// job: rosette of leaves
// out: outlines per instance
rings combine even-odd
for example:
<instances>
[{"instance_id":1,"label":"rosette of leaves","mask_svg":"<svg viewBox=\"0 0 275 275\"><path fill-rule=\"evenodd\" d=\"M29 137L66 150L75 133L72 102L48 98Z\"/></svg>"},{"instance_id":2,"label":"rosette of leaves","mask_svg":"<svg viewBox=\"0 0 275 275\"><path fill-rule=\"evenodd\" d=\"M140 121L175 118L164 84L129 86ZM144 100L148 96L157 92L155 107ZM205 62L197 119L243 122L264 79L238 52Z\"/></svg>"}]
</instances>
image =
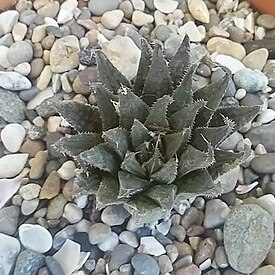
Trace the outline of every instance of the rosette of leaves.
<instances>
[{"instance_id":1,"label":"rosette of leaves","mask_svg":"<svg viewBox=\"0 0 275 275\"><path fill-rule=\"evenodd\" d=\"M245 153L234 153L220 150L219 146L228 136L254 118L259 113L259 107L233 107L223 108L219 106L228 85L229 78L228 74L216 82L194 92L192 90L192 76L197 65L191 64L189 39L186 37L173 58L168 62L165 58L160 44L156 43L154 49L143 39L141 53L137 76L133 82L129 82L112 64L102 51L96 51L96 57L99 75L99 83L89 83L96 103L92 105L69 101L63 101L57 105L57 110L75 130L75 135L63 137L54 145L63 153L75 159L81 169L75 181L77 192L95 195L97 208L101 209L109 205L122 204L137 222L152 222L160 219L173 208L175 202L200 195L214 197L222 194L221 178L240 164L246 157Z\"/></svg>"}]
</instances>

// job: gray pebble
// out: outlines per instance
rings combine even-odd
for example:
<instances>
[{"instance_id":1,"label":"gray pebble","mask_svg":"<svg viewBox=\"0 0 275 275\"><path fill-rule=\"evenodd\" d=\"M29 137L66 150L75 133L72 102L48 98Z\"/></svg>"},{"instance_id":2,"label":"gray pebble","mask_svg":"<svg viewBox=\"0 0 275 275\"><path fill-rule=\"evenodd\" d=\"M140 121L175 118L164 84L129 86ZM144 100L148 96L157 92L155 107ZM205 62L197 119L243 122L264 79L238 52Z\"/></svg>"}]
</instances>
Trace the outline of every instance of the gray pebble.
<instances>
[{"instance_id":1,"label":"gray pebble","mask_svg":"<svg viewBox=\"0 0 275 275\"><path fill-rule=\"evenodd\" d=\"M85 33L85 29L81 26L75 22L69 25L69 26L71 34L72 35L76 36L79 39L83 37L84 37Z\"/></svg>"},{"instance_id":2,"label":"gray pebble","mask_svg":"<svg viewBox=\"0 0 275 275\"><path fill-rule=\"evenodd\" d=\"M271 174L275 173L275 153L266 153L268 154L260 155L259 155L252 160L251 164L251 168L255 171L259 173L264 173Z\"/></svg>"},{"instance_id":3,"label":"gray pebble","mask_svg":"<svg viewBox=\"0 0 275 275\"><path fill-rule=\"evenodd\" d=\"M186 230L190 225L195 224L199 217L199 211L194 207L190 207L190 208L186 210L181 220L181 224Z\"/></svg>"},{"instance_id":4,"label":"gray pebble","mask_svg":"<svg viewBox=\"0 0 275 275\"><path fill-rule=\"evenodd\" d=\"M84 20L89 19L91 18L91 14L90 10L86 7L85 7L81 9L81 13L77 18L77 20Z\"/></svg>"},{"instance_id":5,"label":"gray pebble","mask_svg":"<svg viewBox=\"0 0 275 275\"><path fill-rule=\"evenodd\" d=\"M167 40L169 38L171 31L167 25L164 25L160 24L159 26L158 24L154 30L156 39L157 39L163 42Z\"/></svg>"},{"instance_id":6,"label":"gray pebble","mask_svg":"<svg viewBox=\"0 0 275 275\"><path fill-rule=\"evenodd\" d=\"M215 253L215 259L216 263L218 266L218 267L222 268L226 268L228 266L228 262L225 250L223 246L220 246L216 248Z\"/></svg>"},{"instance_id":7,"label":"gray pebble","mask_svg":"<svg viewBox=\"0 0 275 275\"><path fill-rule=\"evenodd\" d=\"M8 235L12 235L16 232L18 223L18 220L20 212L19 208L15 206L9 206L1 209L0 210L0 232Z\"/></svg>"},{"instance_id":8,"label":"gray pebble","mask_svg":"<svg viewBox=\"0 0 275 275\"><path fill-rule=\"evenodd\" d=\"M159 275L160 269L158 264L156 260L152 257L148 255L144 254L137 254L132 258L131 262L133 267L138 274L149 275Z\"/></svg>"},{"instance_id":9,"label":"gray pebble","mask_svg":"<svg viewBox=\"0 0 275 275\"><path fill-rule=\"evenodd\" d=\"M130 214L126 211L122 205L114 205L110 206L107 206L102 212L101 216L101 220L106 224L110 226L120 225L123 224L126 218L129 217Z\"/></svg>"},{"instance_id":10,"label":"gray pebble","mask_svg":"<svg viewBox=\"0 0 275 275\"><path fill-rule=\"evenodd\" d=\"M24 62L29 62L32 60L33 54L33 49L31 45L28 42L24 41L18 41L13 44L10 47L7 54L8 58L12 65L16 66L17 65Z\"/></svg>"},{"instance_id":11,"label":"gray pebble","mask_svg":"<svg viewBox=\"0 0 275 275\"><path fill-rule=\"evenodd\" d=\"M52 274L65 275L65 274L62 267L61 266L54 258L50 256L46 256L46 264L48 268Z\"/></svg>"},{"instance_id":12,"label":"gray pebble","mask_svg":"<svg viewBox=\"0 0 275 275\"><path fill-rule=\"evenodd\" d=\"M207 65L202 63L202 64L199 65L196 71L198 74L204 77L210 77L211 75L211 69Z\"/></svg>"},{"instance_id":13,"label":"gray pebble","mask_svg":"<svg viewBox=\"0 0 275 275\"><path fill-rule=\"evenodd\" d=\"M61 32L60 28L53 26L47 26L46 29L46 31L48 35L52 34L53 35L57 38L61 38L62 36L62 30Z\"/></svg>"},{"instance_id":14,"label":"gray pebble","mask_svg":"<svg viewBox=\"0 0 275 275\"><path fill-rule=\"evenodd\" d=\"M57 250L61 248L61 247L65 242L68 238L69 239L73 240L74 235L76 231L76 229L75 225L69 225L64 228L56 233L53 239L53 248Z\"/></svg>"},{"instance_id":15,"label":"gray pebble","mask_svg":"<svg viewBox=\"0 0 275 275\"><path fill-rule=\"evenodd\" d=\"M119 9L123 11L124 13L124 17L130 19L131 19L134 9L132 3L129 1L125 1L121 3L119 7Z\"/></svg>"},{"instance_id":16,"label":"gray pebble","mask_svg":"<svg viewBox=\"0 0 275 275\"><path fill-rule=\"evenodd\" d=\"M171 236L172 234L178 241L183 242L186 236L186 232L185 228L181 225L172 225L170 229Z\"/></svg>"},{"instance_id":17,"label":"gray pebble","mask_svg":"<svg viewBox=\"0 0 275 275\"><path fill-rule=\"evenodd\" d=\"M259 177L258 175L254 173L252 169L248 168L245 168L244 171L244 178L245 184L250 184L257 180Z\"/></svg>"},{"instance_id":18,"label":"gray pebble","mask_svg":"<svg viewBox=\"0 0 275 275\"><path fill-rule=\"evenodd\" d=\"M7 46L5 47L10 47L13 43L13 41L14 43L13 38L11 33L9 33L5 35L0 38L0 45Z\"/></svg>"},{"instance_id":19,"label":"gray pebble","mask_svg":"<svg viewBox=\"0 0 275 275\"><path fill-rule=\"evenodd\" d=\"M172 263L170 259L167 255L161 255L158 259L159 266L160 268L160 272L163 274L165 274L173 271L173 268Z\"/></svg>"},{"instance_id":20,"label":"gray pebble","mask_svg":"<svg viewBox=\"0 0 275 275\"><path fill-rule=\"evenodd\" d=\"M183 39L182 36L180 36L176 34L171 34L169 38L164 42L164 50L165 56L167 59L171 59L176 53L178 49L181 44Z\"/></svg>"},{"instance_id":21,"label":"gray pebble","mask_svg":"<svg viewBox=\"0 0 275 275\"><path fill-rule=\"evenodd\" d=\"M244 98L240 100L241 106L248 106L263 105L263 101L262 100L258 94L255 94L247 93Z\"/></svg>"},{"instance_id":22,"label":"gray pebble","mask_svg":"<svg viewBox=\"0 0 275 275\"><path fill-rule=\"evenodd\" d=\"M19 96L23 101L27 102L34 98L39 92L39 89L37 87L33 87L31 88L26 90L22 90L19 94Z\"/></svg>"},{"instance_id":23,"label":"gray pebble","mask_svg":"<svg viewBox=\"0 0 275 275\"><path fill-rule=\"evenodd\" d=\"M94 0L90 0L88 6L93 15L101 15L107 11L114 10L118 8L120 0L113 0L112 1L108 0L100 0L102 1Z\"/></svg>"},{"instance_id":24,"label":"gray pebble","mask_svg":"<svg viewBox=\"0 0 275 275\"><path fill-rule=\"evenodd\" d=\"M91 244L97 244L101 243L111 234L111 230L110 226L107 225L102 223L96 223L92 225L89 230L89 240Z\"/></svg>"}]
</instances>

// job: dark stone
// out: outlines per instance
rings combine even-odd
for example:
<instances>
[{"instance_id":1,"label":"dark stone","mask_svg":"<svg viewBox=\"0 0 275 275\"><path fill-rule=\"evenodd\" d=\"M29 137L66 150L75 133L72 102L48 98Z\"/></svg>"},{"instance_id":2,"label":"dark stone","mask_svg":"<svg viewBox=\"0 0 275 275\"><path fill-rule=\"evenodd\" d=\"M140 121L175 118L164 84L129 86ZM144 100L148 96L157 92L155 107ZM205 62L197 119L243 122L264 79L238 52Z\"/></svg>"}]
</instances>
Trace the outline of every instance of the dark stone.
<instances>
[{"instance_id":1,"label":"dark stone","mask_svg":"<svg viewBox=\"0 0 275 275\"><path fill-rule=\"evenodd\" d=\"M47 118L56 114L57 113L55 105L56 103L61 101L63 97L62 93L58 93L52 97L43 101L40 105L36 107L36 112L42 117Z\"/></svg>"},{"instance_id":2,"label":"dark stone","mask_svg":"<svg viewBox=\"0 0 275 275\"><path fill-rule=\"evenodd\" d=\"M91 243L90 245L88 234L85 232L76 232L74 235L73 240L81 245L81 251L88 252L91 250Z\"/></svg>"},{"instance_id":3,"label":"dark stone","mask_svg":"<svg viewBox=\"0 0 275 275\"><path fill-rule=\"evenodd\" d=\"M269 54L269 55L268 59L272 59L275 58L275 40L267 39L264 39L260 40L256 40L244 43L243 45L245 48L248 55L251 52L261 48L265 48L268 50Z\"/></svg>"},{"instance_id":4,"label":"dark stone","mask_svg":"<svg viewBox=\"0 0 275 275\"><path fill-rule=\"evenodd\" d=\"M46 31L48 35L52 34L53 35L57 38L61 38L62 36L62 32L58 27L52 26L47 26L46 29Z\"/></svg>"},{"instance_id":5,"label":"dark stone","mask_svg":"<svg viewBox=\"0 0 275 275\"><path fill-rule=\"evenodd\" d=\"M47 134L46 141L46 145L48 152L52 157L57 158L62 158L63 156L62 154L55 149L52 145L56 142L61 138L64 136L60 133L56 132L53 133L49 132Z\"/></svg>"},{"instance_id":6,"label":"dark stone","mask_svg":"<svg viewBox=\"0 0 275 275\"><path fill-rule=\"evenodd\" d=\"M256 94L247 93L245 97L242 99L240 101L241 106L249 106L262 105L263 103L260 97Z\"/></svg>"},{"instance_id":7,"label":"dark stone","mask_svg":"<svg viewBox=\"0 0 275 275\"><path fill-rule=\"evenodd\" d=\"M266 185L266 186L265 190L264 190L266 194L271 194L275 195L275 182L268 182Z\"/></svg>"},{"instance_id":8,"label":"dark stone","mask_svg":"<svg viewBox=\"0 0 275 275\"><path fill-rule=\"evenodd\" d=\"M141 254L136 254L132 259L131 261L132 265L135 270L137 274L150 275L158 275L160 271L159 266L156 260L152 257L148 255L140 253Z\"/></svg>"},{"instance_id":9,"label":"dark stone","mask_svg":"<svg viewBox=\"0 0 275 275\"><path fill-rule=\"evenodd\" d=\"M23 90L19 93L19 97L24 101L27 102L34 98L39 92L39 89L37 87L33 87L27 90Z\"/></svg>"},{"instance_id":10,"label":"dark stone","mask_svg":"<svg viewBox=\"0 0 275 275\"><path fill-rule=\"evenodd\" d=\"M175 237L171 236L171 238L169 238L161 233L157 233L155 236L156 240L164 246L169 245L167 244L172 244L172 239Z\"/></svg>"},{"instance_id":11,"label":"dark stone","mask_svg":"<svg viewBox=\"0 0 275 275\"><path fill-rule=\"evenodd\" d=\"M90 48L85 48L87 49L82 49L79 53L79 60L82 65L90 66L92 65L96 65L96 61L95 54L94 50Z\"/></svg>"},{"instance_id":12,"label":"dark stone","mask_svg":"<svg viewBox=\"0 0 275 275\"><path fill-rule=\"evenodd\" d=\"M139 240L143 237L147 236L151 236L151 232L150 228L146 227L141 227L137 229L136 233Z\"/></svg>"},{"instance_id":13,"label":"dark stone","mask_svg":"<svg viewBox=\"0 0 275 275\"><path fill-rule=\"evenodd\" d=\"M46 259L46 264L51 273L52 274L65 275L65 274L62 267L61 266L53 257L49 256L47 256Z\"/></svg>"},{"instance_id":14,"label":"dark stone","mask_svg":"<svg viewBox=\"0 0 275 275\"><path fill-rule=\"evenodd\" d=\"M250 184L257 180L259 177L258 175L253 172L254 171L249 168L245 168L247 169L244 169L244 176L245 184Z\"/></svg>"}]
</instances>

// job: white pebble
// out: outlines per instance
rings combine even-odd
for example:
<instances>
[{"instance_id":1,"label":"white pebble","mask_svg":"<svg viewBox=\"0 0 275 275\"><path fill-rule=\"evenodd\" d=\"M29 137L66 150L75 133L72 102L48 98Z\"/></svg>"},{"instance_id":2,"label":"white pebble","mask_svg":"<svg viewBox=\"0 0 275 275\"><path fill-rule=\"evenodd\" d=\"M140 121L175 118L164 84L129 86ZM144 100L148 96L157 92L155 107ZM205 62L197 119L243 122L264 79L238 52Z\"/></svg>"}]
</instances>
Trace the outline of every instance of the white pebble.
<instances>
[{"instance_id":1,"label":"white pebble","mask_svg":"<svg viewBox=\"0 0 275 275\"><path fill-rule=\"evenodd\" d=\"M98 248L102 251L106 252L107 251L113 251L115 247L119 244L119 240L118 236L115 232L111 232L107 238L102 243L98 244Z\"/></svg>"},{"instance_id":2,"label":"white pebble","mask_svg":"<svg viewBox=\"0 0 275 275\"><path fill-rule=\"evenodd\" d=\"M143 237L140 239L140 243L139 252L155 256L159 256L166 253L166 251L163 246L163 245L158 242L153 236L149 236L147 237Z\"/></svg>"},{"instance_id":3,"label":"white pebble","mask_svg":"<svg viewBox=\"0 0 275 275\"><path fill-rule=\"evenodd\" d=\"M77 9L78 3L78 1L76 0L66 0L61 6L58 14L57 21L59 24L63 24L69 21L73 18L73 12L76 7Z\"/></svg>"},{"instance_id":4,"label":"white pebble","mask_svg":"<svg viewBox=\"0 0 275 275\"><path fill-rule=\"evenodd\" d=\"M166 13L172 13L177 7L179 3L178 1L168 0L154 0L154 4L155 8L161 12Z\"/></svg>"},{"instance_id":5,"label":"white pebble","mask_svg":"<svg viewBox=\"0 0 275 275\"><path fill-rule=\"evenodd\" d=\"M83 217L83 213L82 209L77 206L77 205L73 203L69 203L65 206L63 216L65 218L72 224L79 222L82 218Z\"/></svg>"},{"instance_id":6,"label":"white pebble","mask_svg":"<svg viewBox=\"0 0 275 275\"><path fill-rule=\"evenodd\" d=\"M246 95L246 90L242 88L241 88L237 90L235 94L235 98L239 100L243 99Z\"/></svg>"},{"instance_id":7,"label":"white pebble","mask_svg":"<svg viewBox=\"0 0 275 275\"><path fill-rule=\"evenodd\" d=\"M41 188L38 184L30 183L25 185L20 188L19 193L22 197L23 199L27 200L31 200L38 197L40 192Z\"/></svg>"},{"instance_id":8,"label":"white pebble","mask_svg":"<svg viewBox=\"0 0 275 275\"><path fill-rule=\"evenodd\" d=\"M123 11L119 10L111 10L113 11L109 11L105 12L101 18L101 22L104 26L105 27L112 30L113 29L117 28L121 22L124 16L124 15Z\"/></svg>"},{"instance_id":9,"label":"white pebble","mask_svg":"<svg viewBox=\"0 0 275 275\"><path fill-rule=\"evenodd\" d=\"M189 21L186 23L178 29L178 33L182 36L184 36L186 33L189 37L191 42L200 42L202 38L201 34L197 27L193 21Z\"/></svg>"},{"instance_id":10,"label":"white pebble","mask_svg":"<svg viewBox=\"0 0 275 275\"><path fill-rule=\"evenodd\" d=\"M72 179L75 175L75 171L76 167L74 162L70 160L65 162L64 162L60 168L59 168L57 172L58 172L60 178L64 180L68 180Z\"/></svg>"},{"instance_id":11,"label":"white pebble","mask_svg":"<svg viewBox=\"0 0 275 275\"><path fill-rule=\"evenodd\" d=\"M267 154L267 151L263 144L258 144L255 148L255 153L256 155L260 155Z\"/></svg>"},{"instance_id":12,"label":"white pebble","mask_svg":"<svg viewBox=\"0 0 275 275\"><path fill-rule=\"evenodd\" d=\"M218 63L228 68L233 73L231 74L235 74L238 70L242 69L246 68L245 67L242 62L231 56L222 54L218 54L217 56L216 54L215 61Z\"/></svg>"},{"instance_id":13,"label":"white pebble","mask_svg":"<svg viewBox=\"0 0 275 275\"><path fill-rule=\"evenodd\" d=\"M271 109L266 109L266 110L259 115L258 114L257 121L258 122L264 124L266 124L274 120L275 118L275 111Z\"/></svg>"},{"instance_id":14,"label":"white pebble","mask_svg":"<svg viewBox=\"0 0 275 275\"><path fill-rule=\"evenodd\" d=\"M137 10L133 12L132 19L133 24L139 27L140 27L147 24L152 23L154 21L154 17L151 15L144 13L140 11Z\"/></svg>"}]
</instances>

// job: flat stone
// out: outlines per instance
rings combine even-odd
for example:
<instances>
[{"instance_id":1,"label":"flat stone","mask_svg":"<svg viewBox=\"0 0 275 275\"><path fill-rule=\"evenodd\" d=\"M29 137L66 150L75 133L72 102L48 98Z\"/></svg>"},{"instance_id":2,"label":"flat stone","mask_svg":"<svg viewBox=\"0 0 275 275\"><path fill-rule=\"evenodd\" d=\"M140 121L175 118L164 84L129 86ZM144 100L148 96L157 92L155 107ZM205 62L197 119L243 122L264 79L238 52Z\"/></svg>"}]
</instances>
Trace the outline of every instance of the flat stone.
<instances>
[{"instance_id":1,"label":"flat stone","mask_svg":"<svg viewBox=\"0 0 275 275\"><path fill-rule=\"evenodd\" d=\"M264 110L262 113L259 114L257 118L257 122L262 123L260 124L265 124L269 123L275 119L275 110L269 109Z\"/></svg>"},{"instance_id":2,"label":"flat stone","mask_svg":"<svg viewBox=\"0 0 275 275\"><path fill-rule=\"evenodd\" d=\"M76 204L72 203L68 203L64 208L64 210L63 217L67 219L71 225L72 224L79 222L82 218L83 216L83 212L82 209L77 206Z\"/></svg>"},{"instance_id":3,"label":"flat stone","mask_svg":"<svg viewBox=\"0 0 275 275\"><path fill-rule=\"evenodd\" d=\"M275 267L272 265L267 265L256 269L252 274L253 275L271 275L275 274Z\"/></svg>"},{"instance_id":4,"label":"flat stone","mask_svg":"<svg viewBox=\"0 0 275 275\"><path fill-rule=\"evenodd\" d=\"M63 194L59 194L59 195L50 200L47 210L47 213L46 218L49 219L57 219L61 218L61 217L63 213L64 206L66 205L67 201L67 200Z\"/></svg>"},{"instance_id":5,"label":"flat stone","mask_svg":"<svg viewBox=\"0 0 275 275\"><path fill-rule=\"evenodd\" d=\"M106 224L110 226L119 225L123 224L126 218L129 217L129 213L120 205L110 205L112 206L107 206L103 211L101 215L101 220Z\"/></svg>"},{"instance_id":6,"label":"flat stone","mask_svg":"<svg viewBox=\"0 0 275 275\"><path fill-rule=\"evenodd\" d=\"M147 24L149 24L153 22L154 21L154 17L151 15L145 13L141 11L136 10L135 12L134 10L132 17L132 21L136 26L141 27Z\"/></svg>"},{"instance_id":7,"label":"flat stone","mask_svg":"<svg viewBox=\"0 0 275 275\"><path fill-rule=\"evenodd\" d=\"M248 273L252 272L262 263L271 247L273 236L273 222L268 212L256 205L248 205L241 205L233 209L229 215L224 225L224 245L230 266L239 272Z\"/></svg>"},{"instance_id":8,"label":"flat stone","mask_svg":"<svg viewBox=\"0 0 275 275\"><path fill-rule=\"evenodd\" d=\"M12 30L14 26L18 21L19 16L19 12L15 10L9 10L2 12L0 15L0 28L3 32L5 34L10 33Z\"/></svg>"},{"instance_id":9,"label":"flat stone","mask_svg":"<svg viewBox=\"0 0 275 275\"><path fill-rule=\"evenodd\" d=\"M20 188L19 193L22 197L23 199L27 200L31 200L38 197L40 192L41 186L38 184L32 183L28 183Z\"/></svg>"},{"instance_id":10,"label":"flat stone","mask_svg":"<svg viewBox=\"0 0 275 275\"><path fill-rule=\"evenodd\" d=\"M16 72L0 72L0 87L4 88L5 89L16 91L21 90L30 89L32 86L31 82L24 76Z\"/></svg>"},{"instance_id":11,"label":"flat stone","mask_svg":"<svg viewBox=\"0 0 275 275\"><path fill-rule=\"evenodd\" d=\"M137 234L133 232L129 231L122 231L119 236L120 243L121 242L127 244L135 248L137 248L139 244L138 237L137 239Z\"/></svg>"},{"instance_id":12,"label":"flat stone","mask_svg":"<svg viewBox=\"0 0 275 275\"><path fill-rule=\"evenodd\" d=\"M179 4L177 1L169 0L168 1L162 0L154 0L154 5L157 10L163 13L167 13L165 14L171 13L176 9Z\"/></svg>"},{"instance_id":13,"label":"flat stone","mask_svg":"<svg viewBox=\"0 0 275 275\"><path fill-rule=\"evenodd\" d=\"M88 6L93 15L102 15L104 12L114 10L118 8L120 1L118 0L108 1L110 0L104 0L100 1L94 0L90 0Z\"/></svg>"},{"instance_id":14,"label":"flat stone","mask_svg":"<svg viewBox=\"0 0 275 275\"><path fill-rule=\"evenodd\" d=\"M192 16L197 20L203 23L209 23L210 19L210 15L207 7L204 1L200 0L188 0L188 8Z\"/></svg>"},{"instance_id":15,"label":"flat stone","mask_svg":"<svg viewBox=\"0 0 275 275\"><path fill-rule=\"evenodd\" d=\"M149 237L142 237L140 240L140 244L139 251L140 253L144 253L155 256L159 256L166 253L166 252L163 246L152 236L147 236Z\"/></svg>"},{"instance_id":16,"label":"flat stone","mask_svg":"<svg viewBox=\"0 0 275 275\"><path fill-rule=\"evenodd\" d=\"M201 32L200 34L199 30L193 21L189 21L186 23L178 29L178 33L183 36L186 35L189 37L191 42L200 42L202 39Z\"/></svg>"},{"instance_id":17,"label":"flat stone","mask_svg":"<svg viewBox=\"0 0 275 275\"><path fill-rule=\"evenodd\" d=\"M33 54L33 49L29 42L23 41L18 41L11 45L10 49L9 47L8 55L8 59L11 64L15 66L21 63L25 62L29 62L32 60Z\"/></svg>"},{"instance_id":18,"label":"flat stone","mask_svg":"<svg viewBox=\"0 0 275 275\"><path fill-rule=\"evenodd\" d=\"M256 21L258 25L263 27L267 29L274 29L275 27L275 17L273 15L269 14L262 14L258 16Z\"/></svg>"},{"instance_id":19,"label":"flat stone","mask_svg":"<svg viewBox=\"0 0 275 275\"><path fill-rule=\"evenodd\" d=\"M20 212L19 208L16 206L12 205L12 206L5 207L1 209L0 210L0 232L4 234L11 235L13 235L16 231L17 230L18 220Z\"/></svg>"},{"instance_id":20,"label":"flat stone","mask_svg":"<svg viewBox=\"0 0 275 275\"><path fill-rule=\"evenodd\" d=\"M266 48L262 48L257 50L256 50L249 53L242 61L242 62L247 68L260 70L261 71L264 67L266 63L269 53L267 49Z\"/></svg>"},{"instance_id":21,"label":"flat stone","mask_svg":"<svg viewBox=\"0 0 275 275\"><path fill-rule=\"evenodd\" d=\"M215 58L215 62L216 62L226 67L230 70L232 74L235 74L238 70L246 68L245 67L242 63L242 62L235 58L228 55L221 54L217 54Z\"/></svg>"},{"instance_id":22,"label":"flat stone","mask_svg":"<svg viewBox=\"0 0 275 275\"><path fill-rule=\"evenodd\" d=\"M14 72L16 72L24 76L28 76L29 75L31 71L31 67L29 63L28 62L24 62L19 64L14 68Z\"/></svg>"},{"instance_id":23,"label":"flat stone","mask_svg":"<svg viewBox=\"0 0 275 275\"><path fill-rule=\"evenodd\" d=\"M41 199L51 199L59 194L60 188L60 179L58 174L56 171L52 171L46 179L43 185L42 186L41 191L39 197Z\"/></svg>"},{"instance_id":24,"label":"flat stone","mask_svg":"<svg viewBox=\"0 0 275 275\"><path fill-rule=\"evenodd\" d=\"M267 211L272 217L273 222L275 222L275 209L274 211L275 203L275 199L273 195L271 194L267 194L265 195L260 197L256 199L255 203L257 204Z\"/></svg>"},{"instance_id":25,"label":"flat stone","mask_svg":"<svg viewBox=\"0 0 275 275\"><path fill-rule=\"evenodd\" d=\"M23 215L28 216L32 214L37 208L39 204L39 199L37 198L30 200L23 200L21 206L21 211Z\"/></svg>"},{"instance_id":26,"label":"flat stone","mask_svg":"<svg viewBox=\"0 0 275 275\"><path fill-rule=\"evenodd\" d=\"M41 178L44 172L47 161L48 154L47 151L40 151L34 156L36 157L32 159L31 164L30 162L31 167L30 171L29 176L31 179L37 179Z\"/></svg>"},{"instance_id":27,"label":"flat stone","mask_svg":"<svg viewBox=\"0 0 275 275\"><path fill-rule=\"evenodd\" d=\"M259 155L251 161L251 168L255 171L259 173L268 173L272 174L275 173L275 153L267 153L269 154Z\"/></svg>"},{"instance_id":28,"label":"flat stone","mask_svg":"<svg viewBox=\"0 0 275 275\"><path fill-rule=\"evenodd\" d=\"M121 22L124 16L124 15L123 11L119 10L111 10L113 11L108 11L103 14L101 18L101 23L108 29L112 29L110 30L117 28Z\"/></svg>"},{"instance_id":29,"label":"flat stone","mask_svg":"<svg viewBox=\"0 0 275 275\"><path fill-rule=\"evenodd\" d=\"M136 255L132 257L131 262L132 265L135 270L138 274L154 275L158 275L160 271L159 265L158 264L156 260L152 257L148 255L144 254L140 253L142 254L136 254Z\"/></svg>"}]
</instances>

